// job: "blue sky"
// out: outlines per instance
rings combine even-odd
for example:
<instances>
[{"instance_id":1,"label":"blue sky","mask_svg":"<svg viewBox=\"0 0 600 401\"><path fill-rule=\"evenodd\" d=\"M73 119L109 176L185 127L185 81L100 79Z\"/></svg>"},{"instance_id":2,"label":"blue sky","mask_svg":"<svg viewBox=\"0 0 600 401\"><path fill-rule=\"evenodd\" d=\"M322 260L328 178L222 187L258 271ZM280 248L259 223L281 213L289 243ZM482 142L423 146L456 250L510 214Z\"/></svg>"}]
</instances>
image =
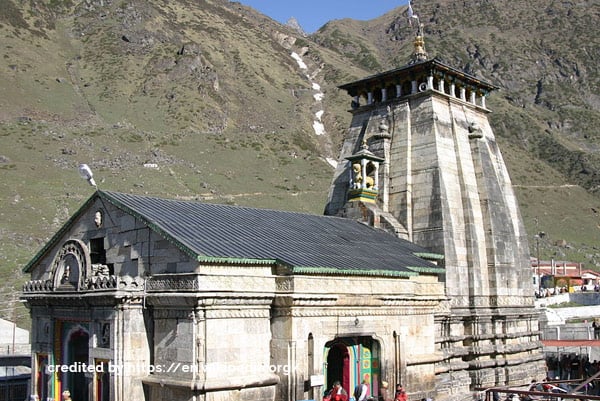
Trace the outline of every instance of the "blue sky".
<instances>
[{"instance_id":1,"label":"blue sky","mask_svg":"<svg viewBox=\"0 0 600 401\"><path fill-rule=\"evenodd\" d=\"M360 20L369 20L380 16L397 7L404 6L408 3L408 0L237 0L241 3L247 5L284 24L291 17L295 17L303 28L305 32L310 33L314 32L328 21L335 19L350 18Z\"/></svg>"}]
</instances>

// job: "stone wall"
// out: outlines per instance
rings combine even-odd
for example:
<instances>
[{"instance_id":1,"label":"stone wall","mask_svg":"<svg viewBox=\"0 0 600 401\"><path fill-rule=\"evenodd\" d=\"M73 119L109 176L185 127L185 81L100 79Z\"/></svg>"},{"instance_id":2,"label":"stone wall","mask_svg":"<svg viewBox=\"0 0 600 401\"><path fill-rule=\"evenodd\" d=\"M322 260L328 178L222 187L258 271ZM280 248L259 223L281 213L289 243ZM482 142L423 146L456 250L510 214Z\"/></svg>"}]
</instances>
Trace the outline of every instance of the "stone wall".
<instances>
[{"instance_id":1,"label":"stone wall","mask_svg":"<svg viewBox=\"0 0 600 401\"><path fill-rule=\"evenodd\" d=\"M269 318L275 283L270 267L242 266L207 266L197 265L195 273L155 275L151 278L146 302L152 309L155 328L149 335L153 336L154 352L154 365L163 367L162 371L143 379L154 399L163 399L176 396L180 399L190 399L201 394L206 401L236 399L273 400L278 377L271 371L272 359L270 355L271 333Z\"/></svg>"},{"instance_id":2,"label":"stone wall","mask_svg":"<svg viewBox=\"0 0 600 401\"><path fill-rule=\"evenodd\" d=\"M293 276L293 292L286 294L281 292L276 295L271 328L273 334L271 353L277 364L294 366L292 374L280 373L281 382L276 399L288 399L289 391L294 391L296 399L319 398L325 388L319 387L305 393L302 384L313 375L323 375L326 364L326 352L328 345L336 340L364 338L373 343L379 351L380 376L375 384L382 380L392 383L404 383L412 397L433 396L435 387L435 364L443 358L435 349L435 336L434 313L443 298L443 284L438 282L435 276L419 276L412 279L341 277L329 277ZM332 290L315 292L316 288Z\"/></svg>"}]
</instances>

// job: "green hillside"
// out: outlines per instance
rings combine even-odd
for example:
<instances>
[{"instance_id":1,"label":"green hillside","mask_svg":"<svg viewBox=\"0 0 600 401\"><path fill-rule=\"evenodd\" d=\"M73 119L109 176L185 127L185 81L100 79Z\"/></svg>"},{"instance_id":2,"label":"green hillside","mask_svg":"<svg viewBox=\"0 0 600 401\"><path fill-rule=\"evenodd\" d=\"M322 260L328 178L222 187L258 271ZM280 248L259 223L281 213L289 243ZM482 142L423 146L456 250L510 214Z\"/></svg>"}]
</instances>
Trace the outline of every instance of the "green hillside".
<instances>
[{"instance_id":1,"label":"green hillside","mask_svg":"<svg viewBox=\"0 0 600 401\"><path fill-rule=\"evenodd\" d=\"M349 99L337 86L408 62L415 28L407 23L405 6L371 21L342 20L330 22L314 35L305 36L238 3L225 0L174 1L136 0L34 1L0 0L0 282L0 291L9 301L0 315L27 323L25 311L13 308L23 281L22 267L94 190L76 174L79 163L89 164L101 189L322 214L341 140L350 122ZM533 248L536 231L548 233L540 245L542 257L583 261L588 268L600 267L599 133L600 108L598 64L600 57L598 2L487 1L414 0L413 6L423 20L428 54L501 87L488 101L492 122L516 189ZM319 111L326 133L318 136L313 125ZM292 53L299 55L307 68L302 68Z\"/></svg>"}]
</instances>

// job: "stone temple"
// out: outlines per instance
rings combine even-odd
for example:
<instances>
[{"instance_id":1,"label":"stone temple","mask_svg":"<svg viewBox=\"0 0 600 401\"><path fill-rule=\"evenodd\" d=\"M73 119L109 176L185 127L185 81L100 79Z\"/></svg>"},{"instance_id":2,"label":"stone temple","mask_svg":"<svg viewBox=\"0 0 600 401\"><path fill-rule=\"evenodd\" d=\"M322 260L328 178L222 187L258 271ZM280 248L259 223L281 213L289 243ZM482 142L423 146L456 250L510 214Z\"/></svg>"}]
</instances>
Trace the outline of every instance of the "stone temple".
<instances>
[{"instance_id":1,"label":"stone temple","mask_svg":"<svg viewBox=\"0 0 600 401\"><path fill-rule=\"evenodd\" d=\"M31 394L42 400L57 399L67 389L76 401L175 400L222 400L283 401L317 399L338 379L350 394L354 386L366 379L372 395L381 396L386 385L404 384L412 399L470 400L477 386L524 384L545 374L529 272L527 240L510 180L487 117L485 97L495 87L424 55L421 36L417 36L415 57L409 65L341 86L352 96L352 123L347 133L323 216L202 203L102 191L96 191L23 269L32 276L21 294L32 316L32 367Z\"/></svg>"},{"instance_id":2,"label":"stone temple","mask_svg":"<svg viewBox=\"0 0 600 401\"><path fill-rule=\"evenodd\" d=\"M496 87L433 59L427 59L422 36L417 35L412 61L406 66L341 86L352 96L352 121L344 142L339 164L331 188L326 213L360 220L424 247L431 252L443 255L445 292L447 299L435 315L436 349L443 357L436 361L436 392L448 395L475 387L514 383L533 376L539 380L545 378L545 366L540 352L538 314L533 305L528 241L510 179L487 116L486 97Z\"/></svg>"}]
</instances>

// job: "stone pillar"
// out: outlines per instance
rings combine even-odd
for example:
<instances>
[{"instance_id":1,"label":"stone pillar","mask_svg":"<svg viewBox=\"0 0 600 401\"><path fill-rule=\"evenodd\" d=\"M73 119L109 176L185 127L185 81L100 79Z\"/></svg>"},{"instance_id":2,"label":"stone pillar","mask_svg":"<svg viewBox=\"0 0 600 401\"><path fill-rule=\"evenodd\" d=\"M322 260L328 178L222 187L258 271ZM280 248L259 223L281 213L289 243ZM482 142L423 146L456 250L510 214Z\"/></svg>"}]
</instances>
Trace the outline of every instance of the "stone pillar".
<instances>
[{"instance_id":1,"label":"stone pillar","mask_svg":"<svg viewBox=\"0 0 600 401\"><path fill-rule=\"evenodd\" d=\"M363 178L362 179L361 183L360 188L364 189L366 188L367 176L366 171L367 160L365 159L363 159L359 162L361 162L361 174Z\"/></svg>"},{"instance_id":2,"label":"stone pillar","mask_svg":"<svg viewBox=\"0 0 600 401\"><path fill-rule=\"evenodd\" d=\"M387 90L388 89L384 88L382 90L381 88L382 102L388 101L387 100Z\"/></svg>"},{"instance_id":3,"label":"stone pillar","mask_svg":"<svg viewBox=\"0 0 600 401\"><path fill-rule=\"evenodd\" d=\"M117 357L113 362L115 365L123 368L122 373L114 376L115 384L115 399L123 401L129 399L144 399L144 394L141 381L147 374L144 368L150 367L150 345L148 341L147 331L144 320L144 312L141 303L129 302L118 306L117 318L115 322L116 328L114 329L116 338L120 339L119 343L115 345L117 348L116 353Z\"/></svg>"},{"instance_id":4,"label":"stone pillar","mask_svg":"<svg viewBox=\"0 0 600 401\"><path fill-rule=\"evenodd\" d=\"M445 92L445 82L443 78L441 78L438 82L438 90L443 93Z\"/></svg>"},{"instance_id":5,"label":"stone pillar","mask_svg":"<svg viewBox=\"0 0 600 401\"><path fill-rule=\"evenodd\" d=\"M476 105L476 93L473 89L470 93L470 102L474 105Z\"/></svg>"},{"instance_id":6,"label":"stone pillar","mask_svg":"<svg viewBox=\"0 0 600 401\"><path fill-rule=\"evenodd\" d=\"M450 96L455 97L456 97L456 86L454 82L451 82L450 87Z\"/></svg>"},{"instance_id":7,"label":"stone pillar","mask_svg":"<svg viewBox=\"0 0 600 401\"><path fill-rule=\"evenodd\" d=\"M460 87L460 98L461 100L466 101L466 88L464 87Z\"/></svg>"},{"instance_id":8,"label":"stone pillar","mask_svg":"<svg viewBox=\"0 0 600 401\"><path fill-rule=\"evenodd\" d=\"M373 94L372 92L368 92L367 97L367 104L369 105L373 104Z\"/></svg>"},{"instance_id":9,"label":"stone pillar","mask_svg":"<svg viewBox=\"0 0 600 401\"><path fill-rule=\"evenodd\" d=\"M486 108L486 95L484 94L483 93L480 99L481 101L481 106L482 108Z\"/></svg>"},{"instance_id":10,"label":"stone pillar","mask_svg":"<svg viewBox=\"0 0 600 401\"><path fill-rule=\"evenodd\" d=\"M434 89L434 79L432 75L429 75L427 78L427 89Z\"/></svg>"},{"instance_id":11,"label":"stone pillar","mask_svg":"<svg viewBox=\"0 0 600 401\"><path fill-rule=\"evenodd\" d=\"M415 80L414 79L411 83L411 93L414 94L418 92L418 82Z\"/></svg>"},{"instance_id":12,"label":"stone pillar","mask_svg":"<svg viewBox=\"0 0 600 401\"><path fill-rule=\"evenodd\" d=\"M402 95L402 86L398 84L396 86L396 97L401 97Z\"/></svg>"}]
</instances>

